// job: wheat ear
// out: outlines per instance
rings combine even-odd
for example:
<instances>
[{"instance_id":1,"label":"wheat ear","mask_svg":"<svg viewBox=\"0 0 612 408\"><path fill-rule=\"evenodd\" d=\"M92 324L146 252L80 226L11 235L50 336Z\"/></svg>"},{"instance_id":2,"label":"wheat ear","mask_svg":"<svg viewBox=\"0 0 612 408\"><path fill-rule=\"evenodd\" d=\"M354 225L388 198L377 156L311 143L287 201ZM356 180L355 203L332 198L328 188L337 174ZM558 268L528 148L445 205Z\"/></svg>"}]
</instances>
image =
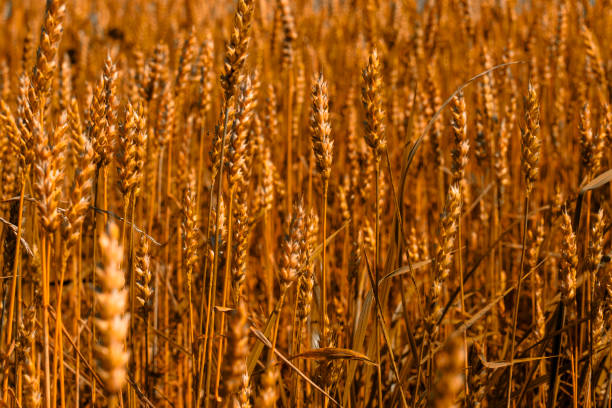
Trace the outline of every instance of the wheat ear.
<instances>
[{"instance_id":1,"label":"wheat ear","mask_svg":"<svg viewBox=\"0 0 612 408\"><path fill-rule=\"evenodd\" d=\"M96 281L99 287L95 294L97 316L95 322L99 342L95 348L99 374L104 383L110 407L116 406L118 393L122 390L127 380L127 365L129 358L129 354L125 349L130 317L127 313L128 301L128 292L125 287L125 275L121 267L123 260L123 249L119 241L119 228L112 222L99 239L101 263L96 269Z\"/></svg>"}]
</instances>

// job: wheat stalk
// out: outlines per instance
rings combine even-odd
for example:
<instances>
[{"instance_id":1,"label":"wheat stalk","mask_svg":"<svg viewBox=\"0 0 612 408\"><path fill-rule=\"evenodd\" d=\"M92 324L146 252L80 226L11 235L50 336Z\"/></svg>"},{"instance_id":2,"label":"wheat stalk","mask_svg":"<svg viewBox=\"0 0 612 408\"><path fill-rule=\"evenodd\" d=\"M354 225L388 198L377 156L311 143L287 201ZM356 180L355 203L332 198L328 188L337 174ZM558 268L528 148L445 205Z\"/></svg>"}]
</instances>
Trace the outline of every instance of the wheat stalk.
<instances>
[{"instance_id":1,"label":"wheat stalk","mask_svg":"<svg viewBox=\"0 0 612 408\"><path fill-rule=\"evenodd\" d=\"M321 281L322 293L321 297L322 311L322 331L323 345L325 345L328 337L327 328L327 262L326 255L327 251L325 243L326 237L327 201L329 178L330 178L333 155L333 141L331 138L331 128L329 116L327 84L324 80L321 74L315 81L312 88L312 108L310 120L312 146L316 162L316 166L317 170L320 175L323 186L322 207L322 218L323 222L322 231L322 240L323 244L322 255L322 277Z\"/></svg>"}]
</instances>

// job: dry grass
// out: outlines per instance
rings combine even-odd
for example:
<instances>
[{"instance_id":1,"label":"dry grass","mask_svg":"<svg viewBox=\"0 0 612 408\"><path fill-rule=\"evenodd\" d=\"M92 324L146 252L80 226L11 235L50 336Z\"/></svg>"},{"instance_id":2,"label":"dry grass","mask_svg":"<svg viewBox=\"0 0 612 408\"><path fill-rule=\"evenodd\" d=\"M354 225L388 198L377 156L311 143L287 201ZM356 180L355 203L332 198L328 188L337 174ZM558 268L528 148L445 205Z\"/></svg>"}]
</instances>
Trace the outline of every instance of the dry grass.
<instances>
[{"instance_id":1,"label":"dry grass","mask_svg":"<svg viewBox=\"0 0 612 408\"><path fill-rule=\"evenodd\" d=\"M238 0L234 2L146 0L1 1L0 72L0 260L0 406L15 407L387 407L611 407L612 392L612 271L609 226L612 171L612 15L610 2L445 0L427 2L364 0Z\"/></svg>"}]
</instances>

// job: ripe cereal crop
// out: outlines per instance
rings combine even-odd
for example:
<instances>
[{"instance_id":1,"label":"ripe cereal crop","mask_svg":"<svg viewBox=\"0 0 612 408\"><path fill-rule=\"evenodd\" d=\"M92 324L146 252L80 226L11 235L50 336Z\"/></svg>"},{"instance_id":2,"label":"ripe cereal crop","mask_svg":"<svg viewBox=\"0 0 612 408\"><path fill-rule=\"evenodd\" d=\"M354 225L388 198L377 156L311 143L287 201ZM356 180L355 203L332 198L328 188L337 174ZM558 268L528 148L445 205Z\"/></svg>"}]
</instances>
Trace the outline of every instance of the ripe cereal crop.
<instances>
[{"instance_id":1,"label":"ripe cereal crop","mask_svg":"<svg viewBox=\"0 0 612 408\"><path fill-rule=\"evenodd\" d=\"M612 185L612 6L611 0L234 0L230 1L166 0L2 0L0 10L0 408L109 407L113 408L378 407L426 408L611 407L612 396L612 250L610 228Z\"/></svg>"}]
</instances>

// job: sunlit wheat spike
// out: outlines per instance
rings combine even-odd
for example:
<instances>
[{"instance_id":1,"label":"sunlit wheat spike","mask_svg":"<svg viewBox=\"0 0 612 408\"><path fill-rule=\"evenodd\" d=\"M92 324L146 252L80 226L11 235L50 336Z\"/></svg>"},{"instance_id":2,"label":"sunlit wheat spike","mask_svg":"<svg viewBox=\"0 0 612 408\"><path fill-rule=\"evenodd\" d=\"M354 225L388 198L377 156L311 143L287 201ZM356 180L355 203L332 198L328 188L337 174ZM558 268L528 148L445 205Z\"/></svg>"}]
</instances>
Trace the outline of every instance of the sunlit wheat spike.
<instances>
[{"instance_id":1,"label":"sunlit wheat spike","mask_svg":"<svg viewBox=\"0 0 612 408\"><path fill-rule=\"evenodd\" d=\"M112 222L100 237L99 242L100 247L101 263L96 269L96 276L99 287L95 294L96 308L98 314L95 320L99 343L95 347L98 364L98 372L104 383L106 391L110 394L121 391L127 380L127 365L129 358L129 354L125 349L125 342L129 325L130 316L126 313L128 302L128 292L125 288L125 275L121 268L123 260L123 249L119 242L119 228Z\"/></svg>"},{"instance_id":2,"label":"sunlit wheat spike","mask_svg":"<svg viewBox=\"0 0 612 408\"><path fill-rule=\"evenodd\" d=\"M368 62L362 74L364 84L362 90L362 101L366 117L365 124L365 139L368 146L375 150L379 157L386 145L386 140L384 134L385 129L384 122L385 113L383 108L382 91L383 87L381 70L381 66L377 49L374 49L368 58Z\"/></svg>"},{"instance_id":3,"label":"sunlit wheat spike","mask_svg":"<svg viewBox=\"0 0 612 408\"><path fill-rule=\"evenodd\" d=\"M469 146L469 142L467 138L467 119L465 102L462 92L453 98L451 107L452 111L452 124L451 122L455 140L455 146L452 152L453 162L452 170L454 182L463 182L465 175L465 169L468 162Z\"/></svg>"},{"instance_id":4,"label":"sunlit wheat spike","mask_svg":"<svg viewBox=\"0 0 612 408\"><path fill-rule=\"evenodd\" d=\"M37 53L36 62L33 71L33 84L39 97L45 97L50 90L52 78L56 69L57 63L56 59L60 41L62 37L64 16L66 9L65 1L61 0L47 0L46 9L43 25L41 29L40 40Z\"/></svg>"},{"instance_id":5,"label":"sunlit wheat spike","mask_svg":"<svg viewBox=\"0 0 612 408\"><path fill-rule=\"evenodd\" d=\"M294 44L297 39L297 31L296 31L294 18L291 10L289 0L277 0L277 7L280 12L283 33L282 44L282 51L281 62L282 70L284 71L293 67L295 59Z\"/></svg>"},{"instance_id":6,"label":"sunlit wheat spike","mask_svg":"<svg viewBox=\"0 0 612 408\"><path fill-rule=\"evenodd\" d=\"M242 69L245 63L247 56L247 51L250 39L250 30L254 7L254 0L238 0L236 11L234 17L234 22L230 40L226 47L226 52L224 62L224 72L221 77L221 82L227 99L236 85L242 81Z\"/></svg>"},{"instance_id":7,"label":"sunlit wheat spike","mask_svg":"<svg viewBox=\"0 0 612 408\"><path fill-rule=\"evenodd\" d=\"M154 290L152 286L152 271L150 251L149 239L142 234L136 253L136 260L135 271L137 279L136 286L138 292L137 297L138 303L140 304L143 315L147 315L151 308L150 301Z\"/></svg>"},{"instance_id":8,"label":"sunlit wheat spike","mask_svg":"<svg viewBox=\"0 0 612 408\"><path fill-rule=\"evenodd\" d=\"M312 145L316 161L316 167L323 180L328 180L330 176L333 157L333 141L331 138L331 126L329 118L329 109L327 85L321 74L315 80L312 89L312 107L310 119L310 126Z\"/></svg>"},{"instance_id":9,"label":"sunlit wheat spike","mask_svg":"<svg viewBox=\"0 0 612 408\"><path fill-rule=\"evenodd\" d=\"M538 163L540 155L540 148L541 142L538 134L540 123L539 105L534 87L529 83L528 93L525 102L525 127L522 131L521 151L522 153L522 167L526 185L526 193L530 194L534 186L538 172Z\"/></svg>"}]
</instances>

